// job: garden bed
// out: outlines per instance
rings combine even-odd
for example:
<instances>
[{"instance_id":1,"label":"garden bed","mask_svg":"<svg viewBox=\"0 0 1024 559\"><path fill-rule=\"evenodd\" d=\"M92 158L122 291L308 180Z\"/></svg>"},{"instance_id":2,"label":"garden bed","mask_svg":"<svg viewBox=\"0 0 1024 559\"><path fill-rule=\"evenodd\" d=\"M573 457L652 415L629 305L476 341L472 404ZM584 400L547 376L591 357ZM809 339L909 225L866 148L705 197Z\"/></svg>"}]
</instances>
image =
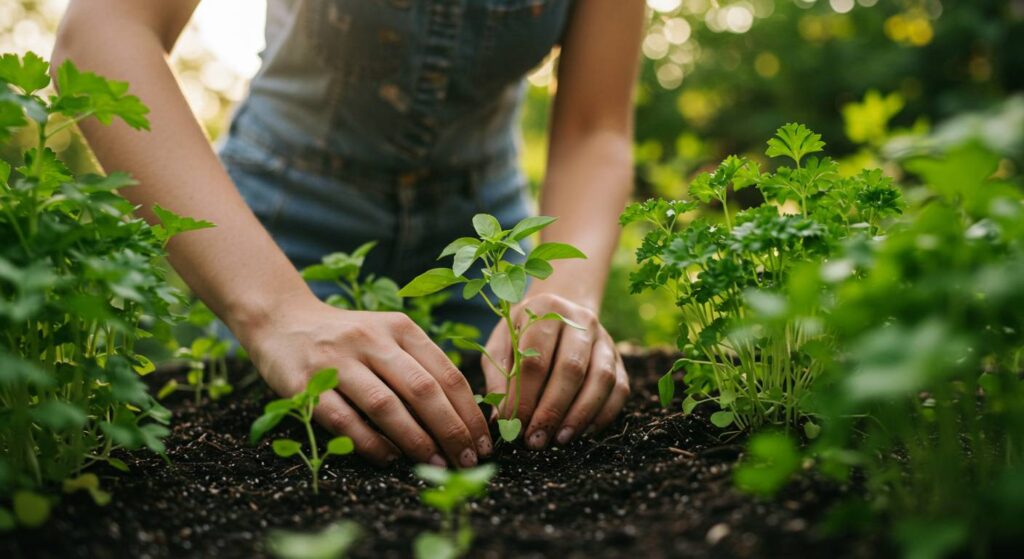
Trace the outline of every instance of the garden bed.
<instances>
[{"instance_id":1,"label":"garden bed","mask_svg":"<svg viewBox=\"0 0 1024 559\"><path fill-rule=\"evenodd\" d=\"M635 391L621 416L608 431L594 438L539 452L526 451L520 444L501 444L494 459L500 468L486 496L471 506L476 539L471 556L496 557L809 557L878 556L877 545L823 538L814 527L844 490L827 483L804 480L793 484L775 501L760 501L734 491L730 473L741 452L741 440L724 441L700 412L688 417L658 406L656 380L671 364L671 355L652 354L626 356ZM183 392L166 402L174 415L171 435L166 440L169 464L149 452L122 455L132 472L126 475L107 469L98 473L115 498L102 510L83 493L67 496L47 526L3 535L0 557L246 557L266 555L264 539L269 528L311 530L341 519L357 521L364 534L351 555L358 557L408 557L416 534L437 527L438 516L419 502L418 493L423 486L405 462L380 470L355 457L332 458L325 463L319 497L310 492L308 473L298 462L277 458L266 440L257 447L248 445L249 426L271 395L261 382L253 382L218 402L196 404ZM147 378L155 387L179 372L156 372ZM244 366L234 371L236 381L247 375Z\"/></svg>"}]
</instances>

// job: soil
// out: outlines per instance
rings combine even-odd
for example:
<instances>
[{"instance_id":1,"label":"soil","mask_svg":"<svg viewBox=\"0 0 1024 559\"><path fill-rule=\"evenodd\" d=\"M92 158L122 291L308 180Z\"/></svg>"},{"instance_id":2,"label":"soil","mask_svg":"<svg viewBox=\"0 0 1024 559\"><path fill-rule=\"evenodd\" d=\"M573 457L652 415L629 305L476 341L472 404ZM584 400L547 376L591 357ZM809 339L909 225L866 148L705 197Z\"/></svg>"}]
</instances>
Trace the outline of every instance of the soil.
<instances>
[{"instance_id":1,"label":"soil","mask_svg":"<svg viewBox=\"0 0 1024 559\"><path fill-rule=\"evenodd\" d=\"M761 501L733 490L730 475L742 451L742 440L724 440L701 412L688 416L658 406L656 380L671 364L672 355L656 353L625 357L635 392L618 421L602 435L536 453L516 444L499 445L494 457L500 469L486 496L472 505L471 521L477 536L470 557L627 557L877 557L891 554L873 541L825 537L816 529L830 506L855 490L809 478L795 483L773 501ZM296 461L276 457L266 441L255 448L247 443L249 427L271 395L259 380L216 402L194 403L186 394L174 395L167 404L174 414L173 430L166 442L170 464L149 452L123 453L122 457L132 470L128 475L109 469L97 471L115 499L101 508L82 493L66 496L48 524L37 530L20 530L0 538L1 557L266 557L264 538L269 528L312 530L342 518L362 525L364 535L351 553L352 557L411 557L411 542L419 532L438 528L439 517L419 502L418 493L423 486L405 462L381 470L354 456L334 457L325 463L318 497L310 491L308 472ZM156 388L181 371L162 371L148 377ZM244 366L235 366L235 380L248 376Z\"/></svg>"}]
</instances>

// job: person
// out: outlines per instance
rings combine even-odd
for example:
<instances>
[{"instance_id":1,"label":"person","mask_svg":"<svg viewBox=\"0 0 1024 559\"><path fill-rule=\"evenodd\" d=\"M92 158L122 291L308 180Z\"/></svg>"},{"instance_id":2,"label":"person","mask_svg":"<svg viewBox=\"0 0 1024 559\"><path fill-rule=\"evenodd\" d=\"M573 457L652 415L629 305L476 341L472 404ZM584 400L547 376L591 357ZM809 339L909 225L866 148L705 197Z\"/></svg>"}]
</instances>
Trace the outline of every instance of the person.
<instances>
[{"instance_id":1,"label":"person","mask_svg":"<svg viewBox=\"0 0 1024 559\"><path fill-rule=\"evenodd\" d=\"M583 332L548 320L532 327L522 344L540 353L524 362L520 417L526 447L537 450L607 427L621 410L629 392L627 375L612 340L597 318L611 257L618 240L617 218L632 190L632 99L646 7L640 0L269 0L262 65L232 123L219 160L192 113L166 60L199 0L71 0L59 29L52 62L72 59L79 67L126 81L151 111L149 133L82 122L83 131L103 168L130 171L141 183L123 192L150 221L152 204L216 224L215 228L181 235L168 244L170 262L190 287L228 326L271 388L284 396L299 392L314 371L331 366L339 370L339 389L323 395L315 417L327 430L352 437L358 452L375 463L389 463L402 454L421 462L470 468L494 449L489 426L463 375L425 333L403 314L343 310L325 304L296 271L327 253L350 250L369 239L380 241L366 263L367 270L402 283L431 266L447 241L472 233L471 218L477 212L493 213L506 228L528 215L524 178L519 167L519 118L527 73L558 47L557 91L552 103L547 170L539 199L540 212L559 219L542 233L542 240L572 243L590 258L557 262L550 279L533 282L514 316L555 311L586 327ZM455 296L444 315L493 329L486 345L493 356L511 358L508 335L485 310ZM486 361L483 365L489 392L502 392L505 379Z\"/></svg>"}]
</instances>

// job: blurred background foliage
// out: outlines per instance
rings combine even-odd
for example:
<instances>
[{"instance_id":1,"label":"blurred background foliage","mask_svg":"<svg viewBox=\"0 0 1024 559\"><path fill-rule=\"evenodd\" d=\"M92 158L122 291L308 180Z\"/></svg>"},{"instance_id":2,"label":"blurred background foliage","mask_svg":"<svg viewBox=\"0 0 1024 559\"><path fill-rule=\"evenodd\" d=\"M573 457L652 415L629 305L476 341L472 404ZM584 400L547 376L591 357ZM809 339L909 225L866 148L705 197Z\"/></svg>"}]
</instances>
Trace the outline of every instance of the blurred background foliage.
<instances>
[{"instance_id":1,"label":"blurred background foliage","mask_svg":"<svg viewBox=\"0 0 1024 559\"><path fill-rule=\"evenodd\" d=\"M763 140L784 122L798 121L821 133L847 168L880 167L895 175L899 168L886 162L974 137L1003 155L1002 172L1009 174L1024 167L1024 0L646 0L650 9L637 92L635 149L638 199L653 196L684 198L689 178L729 154L744 154L763 161ZM171 57L187 98L213 141L225 130L232 106L244 96L247 81L257 69L265 3L261 0L204 0ZM627 276L642 230L626 229L609 281L603 313L605 324L617 339L647 345L671 344L675 338L674 305L658 293L627 297ZM5 0L0 6L0 52L51 52L53 35L67 0ZM535 192L543 179L549 101L557 89L557 51L532 73L523 120L524 147L523 162ZM55 138L53 147L75 169L93 165L83 142L71 133ZM6 160L17 156L19 145L0 153Z\"/></svg>"}]
</instances>

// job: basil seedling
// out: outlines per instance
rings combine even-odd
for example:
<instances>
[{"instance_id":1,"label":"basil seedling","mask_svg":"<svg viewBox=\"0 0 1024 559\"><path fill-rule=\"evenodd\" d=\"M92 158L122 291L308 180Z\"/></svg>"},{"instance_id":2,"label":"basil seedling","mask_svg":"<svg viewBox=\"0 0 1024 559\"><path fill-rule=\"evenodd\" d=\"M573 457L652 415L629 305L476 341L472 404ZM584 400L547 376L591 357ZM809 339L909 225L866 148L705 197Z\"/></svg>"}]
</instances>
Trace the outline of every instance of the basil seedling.
<instances>
[{"instance_id":1,"label":"basil seedling","mask_svg":"<svg viewBox=\"0 0 1024 559\"><path fill-rule=\"evenodd\" d=\"M442 513L442 523L440 532L428 532L420 534L414 542L414 554L417 559L453 559L465 555L471 547L474 535L468 520L467 502L471 499L483 495L490 480L496 473L496 468L492 463L469 469L451 470L430 465L417 465L415 471L416 475L436 487L426 489L421 492L421 501Z\"/></svg>"},{"instance_id":2,"label":"basil seedling","mask_svg":"<svg viewBox=\"0 0 1024 559\"><path fill-rule=\"evenodd\" d=\"M290 398L277 399L267 404L262 415L251 425L250 440L254 445L269 431L278 425L283 418L291 417L304 424L310 449L308 454L304 452L300 442L286 438L275 439L272 443L273 451L279 456L285 458L297 455L309 469L312 475L312 486L314 494L318 493L319 470L328 455L347 455L355 449L352 440L346 436L335 437L328 442L325 453L321 456L313 429L313 413L321 394L336 387L338 382L336 369L331 368L320 370L312 376L305 390L296 394Z\"/></svg>"},{"instance_id":3,"label":"basil seedling","mask_svg":"<svg viewBox=\"0 0 1024 559\"><path fill-rule=\"evenodd\" d=\"M571 327L583 330L581 326L555 312L538 315L528 309L524 309L527 319L518 325L512 319L512 306L523 300L527 286L527 275L544 280L554 271L550 261L560 259L587 258L580 250L568 244L553 242L543 242L527 254L519 243L554 222L556 218L540 216L526 218L510 229L504 231L495 216L479 213L471 220L478 237L464 237L455 240L444 249L439 258L453 256L453 265L449 268L434 268L418 276L398 292L402 297L418 297L432 294L458 284L463 284L462 295L465 299L480 297L508 329L513 350L511 366L505 367L480 344L467 338L455 336L451 337L452 343L461 349L479 351L506 379L505 393L477 396L477 401L492 405L499 411L504 408L508 416L498 420L500 435L506 441L514 441L521 431L521 420L514 415L519 406L522 359L539 355L536 349L519 347L522 337L533 324L543 320L560 320ZM466 274L477 261L481 264L482 277L469 278ZM511 254L518 254L524 263L516 263L506 258ZM515 382L515 402L506 402Z\"/></svg>"}]
</instances>

